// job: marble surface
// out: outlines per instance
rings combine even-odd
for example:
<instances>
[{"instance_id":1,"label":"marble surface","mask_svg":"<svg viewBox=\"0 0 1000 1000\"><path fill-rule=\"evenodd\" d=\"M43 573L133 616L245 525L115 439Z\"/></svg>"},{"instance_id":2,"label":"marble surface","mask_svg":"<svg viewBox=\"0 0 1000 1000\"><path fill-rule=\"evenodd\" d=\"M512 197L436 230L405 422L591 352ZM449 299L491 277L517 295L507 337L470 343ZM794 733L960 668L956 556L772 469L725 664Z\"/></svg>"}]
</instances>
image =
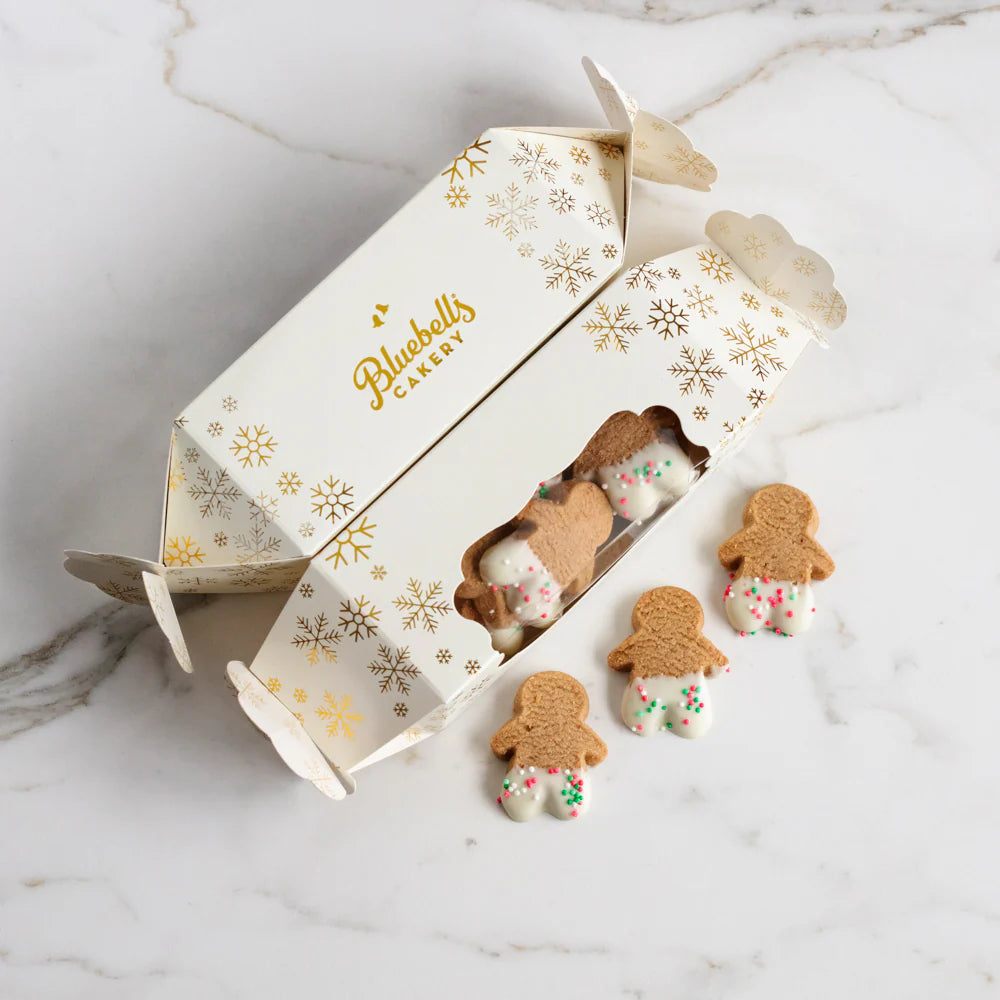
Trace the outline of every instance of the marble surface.
<instances>
[{"instance_id":1,"label":"marble surface","mask_svg":"<svg viewBox=\"0 0 1000 1000\"><path fill-rule=\"evenodd\" d=\"M825 4L615 0L324 4L311 0L146 0L0 1L0 125L2 132L4 626L0 675L0 995L6 998L351 996L838 997L991 997L1000 991L999 778L996 528L998 149L995 53L1000 43L1000 10L972 3ZM61 548L77 544L153 556L169 418L413 193L478 128L502 123L599 123L601 115L577 62L585 52L603 62L650 110L676 118L721 168L711 195L639 187L642 217L632 257L692 243L711 210L769 211L833 262L851 313L829 352L809 350L745 450L589 595L582 606L446 732L359 775L359 793L336 805L292 777L240 712L222 674L228 658L251 658L281 602L269 596L199 600L181 616L197 668L192 677L177 669L146 610L116 605L61 571ZM735 527L746 492L771 480L790 480L814 496L838 573L817 587L822 613L808 638L737 640L724 623L714 546ZM611 756L594 774L596 806L581 824L510 824L490 798L500 767L486 747L523 675L558 666L584 679ZM636 740L616 720L622 681L602 664L643 588L682 583L706 601L708 635L732 657L733 672L713 685L717 722L704 741Z\"/></svg>"}]
</instances>

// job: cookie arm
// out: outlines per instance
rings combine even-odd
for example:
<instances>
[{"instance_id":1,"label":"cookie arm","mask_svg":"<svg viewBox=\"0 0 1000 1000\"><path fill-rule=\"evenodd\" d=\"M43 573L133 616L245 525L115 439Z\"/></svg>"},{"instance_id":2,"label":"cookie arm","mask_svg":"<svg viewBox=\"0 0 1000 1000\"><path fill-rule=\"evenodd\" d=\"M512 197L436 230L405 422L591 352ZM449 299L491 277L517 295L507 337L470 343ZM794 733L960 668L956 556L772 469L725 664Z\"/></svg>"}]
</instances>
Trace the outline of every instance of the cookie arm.
<instances>
[{"instance_id":1,"label":"cookie arm","mask_svg":"<svg viewBox=\"0 0 1000 1000\"><path fill-rule=\"evenodd\" d=\"M602 739L588 726L581 724L585 740L584 751L584 761L586 765L591 766L599 764L606 758L608 750L606 745Z\"/></svg>"},{"instance_id":2,"label":"cookie arm","mask_svg":"<svg viewBox=\"0 0 1000 1000\"><path fill-rule=\"evenodd\" d=\"M719 668L727 666L729 662L727 657L709 640L704 635L699 638L699 645L701 650L705 657L705 670L711 676L715 675Z\"/></svg>"},{"instance_id":3,"label":"cookie arm","mask_svg":"<svg viewBox=\"0 0 1000 1000\"><path fill-rule=\"evenodd\" d=\"M493 736L490 742L491 749L497 757L504 760L509 759L516 750L518 744L525 734L524 726L519 718L512 718Z\"/></svg>"},{"instance_id":4,"label":"cookie arm","mask_svg":"<svg viewBox=\"0 0 1000 1000\"><path fill-rule=\"evenodd\" d=\"M608 654L607 661L610 668L618 671L631 670L633 663L632 647L637 643L637 635L633 634L626 639Z\"/></svg>"},{"instance_id":5,"label":"cookie arm","mask_svg":"<svg viewBox=\"0 0 1000 1000\"><path fill-rule=\"evenodd\" d=\"M741 529L719 546L718 557L723 567L731 571L737 571L743 559L746 546L746 529Z\"/></svg>"},{"instance_id":6,"label":"cookie arm","mask_svg":"<svg viewBox=\"0 0 1000 1000\"><path fill-rule=\"evenodd\" d=\"M592 557L581 569L571 582L565 587L567 594L574 595L581 591L590 583L594 573L595 560Z\"/></svg>"},{"instance_id":7,"label":"cookie arm","mask_svg":"<svg viewBox=\"0 0 1000 1000\"><path fill-rule=\"evenodd\" d=\"M810 556L812 565L811 574L813 578L820 579L824 579L832 575L835 569L835 564L832 558L814 539L811 539Z\"/></svg>"}]
</instances>

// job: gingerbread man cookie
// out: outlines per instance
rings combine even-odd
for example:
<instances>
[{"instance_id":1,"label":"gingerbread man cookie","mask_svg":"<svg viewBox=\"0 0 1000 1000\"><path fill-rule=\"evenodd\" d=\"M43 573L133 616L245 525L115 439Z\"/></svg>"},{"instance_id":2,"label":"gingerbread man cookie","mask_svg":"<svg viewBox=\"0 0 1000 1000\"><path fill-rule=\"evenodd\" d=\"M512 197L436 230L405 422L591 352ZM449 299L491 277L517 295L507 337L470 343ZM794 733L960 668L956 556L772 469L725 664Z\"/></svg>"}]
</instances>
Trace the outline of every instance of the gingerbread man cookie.
<instances>
[{"instance_id":1,"label":"gingerbread man cookie","mask_svg":"<svg viewBox=\"0 0 1000 1000\"><path fill-rule=\"evenodd\" d=\"M455 592L455 602L459 613L488 627L495 649L509 655L521 648L524 626L546 627L559 617L566 603L589 584L593 576L595 551L611 533L613 514L601 490L594 483L570 481L547 488L544 497L534 497L513 520L483 537L464 554L462 567L464 579Z\"/></svg>"},{"instance_id":2,"label":"gingerbread man cookie","mask_svg":"<svg viewBox=\"0 0 1000 1000\"><path fill-rule=\"evenodd\" d=\"M625 519L640 522L655 514L660 507L677 499L684 494L695 477L692 464L687 454L677 445L661 439L657 424L649 410L639 414L629 411L621 411L608 418L595 434L571 468L574 478L594 479L605 491L614 512Z\"/></svg>"},{"instance_id":3,"label":"gingerbread man cookie","mask_svg":"<svg viewBox=\"0 0 1000 1000\"><path fill-rule=\"evenodd\" d=\"M544 810L561 819L577 818L588 810L591 797L587 768L599 764L607 755L607 746L585 722L589 709L589 698L582 684L570 675L557 671L546 671L532 675L523 682L514 698L514 716L491 738L491 749L496 756L510 762L497 801L512 819L519 821L533 819Z\"/></svg>"},{"instance_id":4,"label":"gingerbread man cookie","mask_svg":"<svg viewBox=\"0 0 1000 1000\"><path fill-rule=\"evenodd\" d=\"M730 580L723 597L729 622L743 637L764 628L789 637L808 630L816 609L811 580L828 578L836 569L833 560L814 538L819 522L818 512L807 494L789 485L773 484L759 490L751 496L743 511L744 527L719 547L719 560L730 572Z\"/></svg>"},{"instance_id":5,"label":"gingerbread man cookie","mask_svg":"<svg viewBox=\"0 0 1000 1000\"><path fill-rule=\"evenodd\" d=\"M700 604L688 591L674 587L661 587L646 592L637 601L632 614L633 634L608 655L608 664L614 670L630 670L630 680L622 701L622 720L636 735L647 736L664 729L682 737L693 738L703 735L711 725L712 713L706 677L727 666L729 660L701 633L705 618Z\"/></svg>"}]
</instances>

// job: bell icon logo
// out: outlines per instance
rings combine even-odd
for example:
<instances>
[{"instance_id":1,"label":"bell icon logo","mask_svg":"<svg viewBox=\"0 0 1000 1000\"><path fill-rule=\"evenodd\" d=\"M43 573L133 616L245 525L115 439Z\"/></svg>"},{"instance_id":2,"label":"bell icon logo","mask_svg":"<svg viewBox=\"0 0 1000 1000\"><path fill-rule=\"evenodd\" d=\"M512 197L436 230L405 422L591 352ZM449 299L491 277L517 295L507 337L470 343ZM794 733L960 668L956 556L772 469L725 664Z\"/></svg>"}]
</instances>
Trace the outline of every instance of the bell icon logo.
<instances>
[{"instance_id":1,"label":"bell icon logo","mask_svg":"<svg viewBox=\"0 0 1000 1000\"><path fill-rule=\"evenodd\" d=\"M382 317L386 315L389 309L389 305L376 304L377 313L372 313L372 322L373 328L377 328L383 325L384 321Z\"/></svg>"}]
</instances>

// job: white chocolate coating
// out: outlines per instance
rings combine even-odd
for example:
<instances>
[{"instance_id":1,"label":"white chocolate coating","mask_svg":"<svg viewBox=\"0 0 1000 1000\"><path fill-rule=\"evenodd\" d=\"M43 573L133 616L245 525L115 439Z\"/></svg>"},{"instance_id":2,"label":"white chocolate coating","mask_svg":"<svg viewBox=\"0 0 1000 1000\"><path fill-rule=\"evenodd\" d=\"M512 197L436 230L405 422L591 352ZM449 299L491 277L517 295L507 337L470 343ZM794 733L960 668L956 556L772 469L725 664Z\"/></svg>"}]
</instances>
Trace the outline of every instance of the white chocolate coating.
<instances>
[{"instance_id":1,"label":"white chocolate coating","mask_svg":"<svg viewBox=\"0 0 1000 1000\"><path fill-rule=\"evenodd\" d=\"M510 769L504 777L497 799L511 819L520 822L531 820L546 811L560 819L566 820L581 817L589 809L590 783L586 767L574 770L538 767L516 768Z\"/></svg>"},{"instance_id":2,"label":"white chocolate coating","mask_svg":"<svg viewBox=\"0 0 1000 1000\"><path fill-rule=\"evenodd\" d=\"M622 705L623 722L637 735L650 736L659 731L668 731L685 738L696 738L705 734L711 725L712 711L708 688L704 674L699 672L680 677L656 676L649 678L637 678L629 683L624 695Z\"/></svg>"},{"instance_id":3,"label":"white chocolate coating","mask_svg":"<svg viewBox=\"0 0 1000 1000\"><path fill-rule=\"evenodd\" d=\"M810 584L800 584L769 578L740 577L729 584L723 596L728 620L734 629L742 635L752 634L761 629L770 629L779 634L793 636L804 632L811 626L815 611L813 590Z\"/></svg>"},{"instance_id":4,"label":"white chocolate coating","mask_svg":"<svg viewBox=\"0 0 1000 1000\"><path fill-rule=\"evenodd\" d=\"M562 613L562 588L535 554L526 540L510 536L486 550L481 558L479 568L481 578L489 587L502 591L508 608L518 619L522 626L547 627Z\"/></svg>"},{"instance_id":5,"label":"white chocolate coating","mask_svg":"<svg viewBox=\"0 0 1000 1000\"><path fill-rule=\"evenodd\" d=\"M675 445L656 440L617 465L603 466L597 470L597 481L606 492L608 500L616 514L626 519L640 522L655 514L662 505L677 499L686 492L693 478L693 468L686 454Z\"/></svg>"}]
</instances>

